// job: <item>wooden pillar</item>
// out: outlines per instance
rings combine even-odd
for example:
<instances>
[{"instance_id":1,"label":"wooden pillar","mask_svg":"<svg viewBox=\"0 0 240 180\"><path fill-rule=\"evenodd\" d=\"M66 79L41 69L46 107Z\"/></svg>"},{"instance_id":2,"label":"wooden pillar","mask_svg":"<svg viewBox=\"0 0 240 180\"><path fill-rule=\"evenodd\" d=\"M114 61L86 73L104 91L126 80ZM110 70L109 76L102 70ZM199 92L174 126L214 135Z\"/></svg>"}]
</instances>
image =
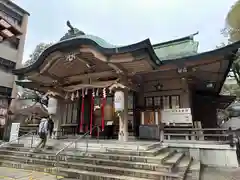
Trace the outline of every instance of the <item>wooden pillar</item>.
<instances>
[{"instance_id":1,"label":"wooden pillar","mask_svg":"<svg viewBox=\"0 0 240 180\"><path fill-rule=\"evenodd\" d=\"M55 137L57 139L62 136L61 131L61 125L62 121L61 123L62 117L62 108L61 108L63 104L62 104L63 102L59 99L55 99L54 97L50 97L48 103L48 112L50 115L54 123L54 127Z\"/></svg>"},{"instance_id":2,"label":"wooden pillar","mask_svg":"<svg viewBox=\"0 0 240 180\"><path fill-rule=\"evenodd\" d=\"M119 118L119 141L123 141L124 142L128 141L128 134L129 136L128 129L128 89L124 88L126 89L122 89L124 95L123 99L124 97L124 108L123 112L120 113Z\"/></svg>"},{"instance_id":3,"label":"wooden pillar","mask_svg":"<svg viewBox=\"0 0 240 180\"><path fill-rule=\"evenodd\" d=\"M137 92L133 92L133 115L134 135L135 137L139 137L139 128L141 116L140 112L141 113L139 108L138 107L138 99L137 95L138 96Z\"/></svg>"}]
</instances>

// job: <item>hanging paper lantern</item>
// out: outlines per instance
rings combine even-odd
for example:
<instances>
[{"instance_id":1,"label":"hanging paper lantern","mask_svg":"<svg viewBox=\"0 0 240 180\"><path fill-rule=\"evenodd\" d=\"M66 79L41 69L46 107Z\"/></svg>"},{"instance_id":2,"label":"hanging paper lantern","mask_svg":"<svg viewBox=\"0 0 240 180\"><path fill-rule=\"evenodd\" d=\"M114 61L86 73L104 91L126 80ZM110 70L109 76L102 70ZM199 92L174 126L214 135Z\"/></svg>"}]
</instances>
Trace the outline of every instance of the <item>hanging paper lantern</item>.
<instances>
[{"instance_id":1,"label":"hanging paper lantern","mask_svg":"<svg viewBox=\"0 0 240 180\"><path fill-rule=\"evenodd\" d=\"M124 109L124 95L123 91L116 91L114 95L114 108L116 112L123 111Z\"/></svg>"},{"instance_id":2,"label":"hanging paper lantern","mask_svg":"<svg viewBox=\"0 0 240 180\"><path fill-rule=\"evenodd\" d=\"M54 97L49 97L48 104L48 108L47 109L49 114L56 114L57 110L57 99L53 98Z\"/></svg>"}]
</instances>

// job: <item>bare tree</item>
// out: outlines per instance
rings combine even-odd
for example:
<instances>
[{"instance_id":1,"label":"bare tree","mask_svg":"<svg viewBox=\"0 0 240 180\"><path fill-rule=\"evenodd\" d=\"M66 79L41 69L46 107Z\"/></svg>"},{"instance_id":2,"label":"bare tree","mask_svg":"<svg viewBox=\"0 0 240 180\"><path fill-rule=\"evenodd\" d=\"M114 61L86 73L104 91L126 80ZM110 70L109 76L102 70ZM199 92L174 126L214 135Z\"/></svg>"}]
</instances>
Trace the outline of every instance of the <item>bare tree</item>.
<instances>
[{"instance_id":1,"label":"bare tree","mask_svg":"<svg viewBox=\"0 0 240 180\"><path fill-rule=\"evenodd\" d=\"M24 65L27 66L29 66L36 62L37 60L40 56L43 51L53 44L54 43L41 43L37 45L32 53L33 54L30 54L29 58L25 63Z\"/></svg>"},{"instance_id":2,"label":"bare tree","mask_svg":"<svg viewBox=\"0 0 240 180\"><path fill-rule=\"evenodd\" d=\"M223 43L218 47L222 47L228 44L230 44L240 40L240 0L238 0L232 7L228 13L226 19L225 24L225 28L220 32L227 38L228 42L227 43ZM238 52L237 56L238 56L234 62L233 63L230 74L229 75L230 77L234 77L238 85L240 86L240 55Z\"/></svg>"},{"instance_id":3,"label":"bare tree","mask_svg":"<svg viewBox=\"0 0 240 180\"><path fill-rule=\"evenodd\" d=\"M32 53L33 54L30 54L29 58L24 65L27 66L29 66L36 62L40 56L42 52L52 45L54 43L41 43L37 45ZM18 98L19 100L24 99L28 99L37 102L45 104L46 102L47 101L43 100L43 94L42 94L39 92L33 90L27 89L25 88L23 92L19 98Z\"/></svg>"}]
</instances>

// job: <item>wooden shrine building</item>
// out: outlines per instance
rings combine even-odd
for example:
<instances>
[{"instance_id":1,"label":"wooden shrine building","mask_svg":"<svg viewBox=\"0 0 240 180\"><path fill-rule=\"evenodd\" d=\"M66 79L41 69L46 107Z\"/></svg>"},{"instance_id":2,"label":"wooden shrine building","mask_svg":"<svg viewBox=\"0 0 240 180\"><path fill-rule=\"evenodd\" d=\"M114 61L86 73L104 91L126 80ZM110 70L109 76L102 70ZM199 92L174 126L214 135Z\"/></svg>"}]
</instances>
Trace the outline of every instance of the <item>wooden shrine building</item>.
<instances>
[{"instance_id":1,"label":"wooden shrine building","mask_svg":"<svg viewBox=\"0 0 240 180\"><path fill-rule=\"evenodd\" d=\"M19 77L18 84L25 88L32 89L47 93L57 100L57 109L55 115L54 114L56 130L60 130L75 129L76 132L89 130L91 126L98 125L107 127L109 125L114 126L113 133L117 136L119 131L123 131L126 141L129 134L139 137L154 139L158 138L156 130L162 123L166 126L194 126L195 122L200 122L201 126L205 128L213 128L217 126L217 109L221 108L232 101L233 97L222 96L219 94L238 50L240 46L240 41L222 48L207 52L202 53L198 53L198 42L194 41L194 34L186 37L158 44L152 45L149 39L144 40L135 44L124 46L115 46L96 36L86 34L74 28L70 24L70 30L59 42L51 46L44 51L36 62L30 66L14 70L14 74ZM124 109L123 122L119 122L118 118L114 110L114 92L120 90L124 92ZM27 78L29 81L20 81ZM94 109L92 102L94 96ZM104 125L102 120L104 117Z\"/></svg>"}]
</instances>

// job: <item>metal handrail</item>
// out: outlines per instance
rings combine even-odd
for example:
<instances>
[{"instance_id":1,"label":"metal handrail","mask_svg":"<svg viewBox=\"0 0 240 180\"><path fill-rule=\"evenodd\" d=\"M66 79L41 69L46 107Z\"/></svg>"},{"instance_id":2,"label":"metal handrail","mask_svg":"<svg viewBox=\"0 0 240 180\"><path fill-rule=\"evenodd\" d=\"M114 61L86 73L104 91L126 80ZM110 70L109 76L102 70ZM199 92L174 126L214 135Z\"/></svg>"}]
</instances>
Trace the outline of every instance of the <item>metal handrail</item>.
<instances>
[{"instance_id":1,"label":"metal handrail","mask_svg":"<svg viewBox=\"0 0 240 180\"><path fill-rule=\"evenodd\" d=\"M161 131L160 139L161 141L166 140L171 140L170 137L173 136L177 137L184 136L185 136L185 140L189 140L189 137L191 137L191 140L197 140L195 141L201 140L205 140L205 137L209 138L213 138L208 140L210 141L214 141L216 140L218 141L229 142L229 135L237 133L236 132L236 130L232 130L225 128L163 128ZM164 137L167 136L167 138Z\"/></svg>"},{"instance_id":2,"label":"metal handrail","mask_svg":"<svg viewBox=\"0 0 240 180\"><path fill-rule=\"evenodd\" d=\"M31 149L32 148L33 140L33 136L34 134L33 133L36 131L32 131L28 132L28 133L21 136L15 139L8 142L4 143L0 145L0 148L12 143L13 142L18 141L19 144L19 140L23 138L24 137L28 136L28 135L32 134L31 145Z\"/></svg>"},{"instance_id":3,"label":"metal handrail","mask_svg":"<svg viewBox=\"0 0 240 180\"><path fill-rule=\"evenodd\" d=\"M174 127L170 128L163 128L163 130L176 131L176 130L179 131L229 131L229 129L227 128L177 128ZM233 131L232 129L231 131Z\"/></svg>"},{"instance_id":4,"label":"metal handrail","mask_svg":"<svg viewBox=\"0 0 240 180\"><path fill-rule=\"evenodd\" d=\"M99 132L100 131L100 127L99 126L95 126L95 128L94 126L90 132L90 130L84 134L84 135L79 137L76 139L72 141L64 147L58 151L55 155L56 157L58 155L70 146L75 143L79 140L82 139L88 135L94 130L97 128Z\"/></svg>"},{"instance_id":5,"label":"metal handrail","mask_svg":"<svg viewBox=\"0 0 240 180\"><path fill-rule=\"evenodd\" d=\"M99 137L100 127L98 126L96 126L91 129L93 130L90 130L84 134L85 135L79 137L76 139L72 141L61 149L55 154L56 160L56 165L55 163L56 170L57 170L56 174L56 178L58 177L58 173L57 173L58 172L60 171L58 171L59 165L59 156L62 152L75 143L75 149L76 147L76 142L84 138L88 135L91 134L95 129L99 130L97 131ZM88 146L88 142L87 140L86 147L86 151L87 153Z\"/></svg>"}]
</instances>

